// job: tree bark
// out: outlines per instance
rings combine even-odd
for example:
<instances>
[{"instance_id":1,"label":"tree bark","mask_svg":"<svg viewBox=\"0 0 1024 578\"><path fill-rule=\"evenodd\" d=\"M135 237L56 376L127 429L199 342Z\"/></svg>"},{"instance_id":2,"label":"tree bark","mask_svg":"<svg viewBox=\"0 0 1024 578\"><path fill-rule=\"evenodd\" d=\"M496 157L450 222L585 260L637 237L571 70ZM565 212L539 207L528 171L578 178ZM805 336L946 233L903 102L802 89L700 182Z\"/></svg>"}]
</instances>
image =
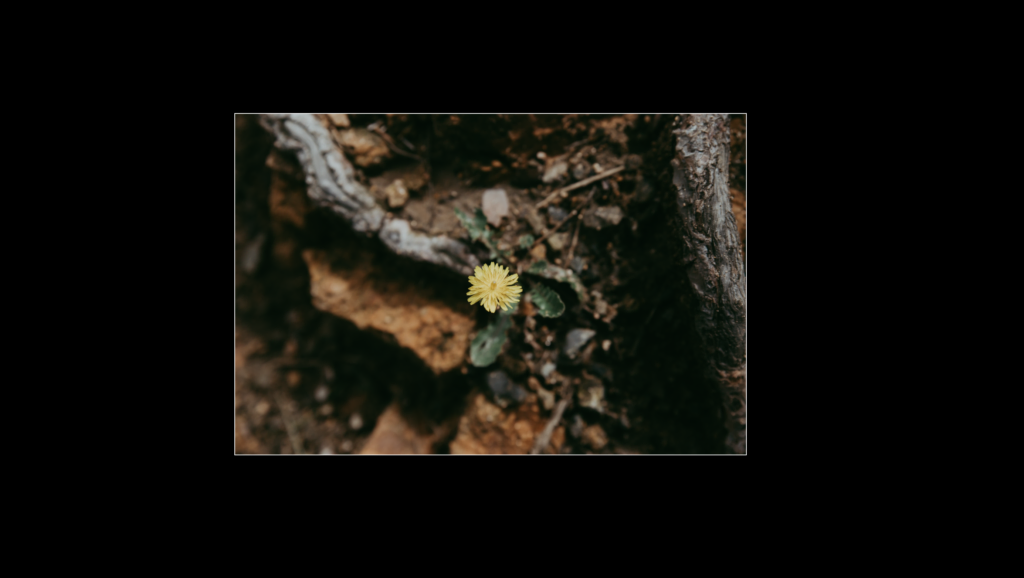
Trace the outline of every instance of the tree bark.
<instances>
[{"instance_id":1,"label":"tree bark","mask_svg":"<svg viewBox=\"0 0 1024 578\"><path fill-rule=\"evenodd\" d=\"M728 181L730 142L727 115L683 115L674 122L672 132L675 138L675 154L672 160L674 184L676 188L674 214L675 228L682 241L681 258L688 282L697 300L695 311L695 328L708 362L708 373L721 389L727 432L726 446L733 452L745 453L746 348L745 335L745 265L741 254L736 222L732 212Z\"/></svg>"}]
</instances>

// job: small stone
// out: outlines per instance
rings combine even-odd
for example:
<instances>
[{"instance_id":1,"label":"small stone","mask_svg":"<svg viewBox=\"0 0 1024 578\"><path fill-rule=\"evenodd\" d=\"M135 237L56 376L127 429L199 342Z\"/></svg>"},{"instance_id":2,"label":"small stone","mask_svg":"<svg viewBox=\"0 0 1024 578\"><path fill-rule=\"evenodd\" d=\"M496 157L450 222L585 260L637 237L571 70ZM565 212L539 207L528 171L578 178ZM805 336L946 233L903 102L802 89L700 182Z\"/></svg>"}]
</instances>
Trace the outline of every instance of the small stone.
<instances>
[{"instance_id":1,"label":"small stone","mask_svg":"<svg viewBox=\"0 0 1024 578\"><path fill-rule=\"evenodd\" d=\"M333 455L334 453L332 448L328 446L324 446L320 451L319 454L322 455Z\"/></svg>"},{"instance_id":2,"label":"small stone","mask_svg":"<svg viewBox=\"0 0 1024 578\"><path fill-rule=\"evenodd\" d=\"M528 393L520 386L512 382L504 371L498 370L489 373L487 378L488 386L496 399L502 407L507 407L509 402L520 403L526 400Z\"/></svg>"},{"instance_id":3,"label":"small stone","mask_svg":"<svg viewBox=\"0 0 1024 578\"><path fill-rule=\"evenodd\" d=\"M586 267L582 258L578 256L574 256L569 265L577 274L581 274Z\"/></svg>"},{"instance_id":4,"label":"small stone","mask_svg":"<svg viewBox=\"0 0 1024 578\"><path fill-rule=\"evenodd\" d=\"M385 188L385 193L390 207L394 208L403 206L409 198L409 193L402 179L397 179Z\"/></svg>"},{"instance_id":5,"label":"small stone","mask_svg":"<svg viewBox=\"0 0 1024 578\"><path fill-rule=\"evenodd\" d=\"M537 158L542 161L546 159L546 154L542 151L538 151L536 155Z\"/></svg>"},{"instance_id":6,"label":"small stone","mask_svg":"<svg viewBox=\"0 0 1024 578\"><path fill-rule=\"evenodd\" d=\"M598 163L594 163L592 166L595 173L599 173L603 171L603 170L602 166Z\"/></svg>"},{"instance_id":7,"label":"small stone","mask_svg":"<svg viewBox=\"0 0 1024 578\"><path fill-rule=\"evenodd\" d=\"M550 236L547 240L547 242L554 251L562 251L568 244L570 240L569 233L558 233Z\"/></svg>"},{"instance_id":8,"label":"small stone","mask_svg":"<svg viewBox=\"0 0 1024 578\"><path fill-rule=\"evenodd\" d=\"M603 429L600 425L596 424L583 429L581 436L584 442L591 446L594 450L599 450L606 446L608 442L608 438Z\"/></svg>"},{"instance_id":9,"label":"small stone","mask_svg":"<svg viewBox=\"0 0 1024 578\"><path fill-rule=\"evenodd\" d=\"M322 384L315 389L314 396L317 402L322 402L326 401L330 393L330 389L326 385Z\"/></svg>"},{"instance_id":10,"label":"small stone","mask_svg":"<svg viewBox=\"0 0 1024 578\"><path fill-rule=\"evenodd\" d=\"M547 161L546 169L542 179L544 183L549 184L564 179L568 171L568 163L563 159L555 159L549 158Z\"/></svg>"},{"instance_id":11,"label":"small stone","mask_svg":"<svg viewBox=\"0 0 1024 578\"><path fill-rule=\"evenodd\" d=\"M577 398L582 406L601 412L604 412L604 388L600 380L591 379L581 386L577 392Z\"/></svg>"},{"instance_id":12,"label":"small stone","mask_svg":"<svg viewBox=\"0 0 1024 578\"><path fill-rule=\"evenodd\" d=\"M552 362L547 362L542 366L540 371L542 376L546 379L554 372L556 368L556 364Z\"/></svg>"},{"instance_id":13,"label":"small stone","mask_svg":"<svg viewBox=\"0 0 1024 578\"><path fill-rule=\"evenodd\" d=\"M482 209L487 219L488 223L495 227L500 226L502 218L508 215L509 211L509 205L507 195L504 189L498 188L496 189L490 189L484 192L482 203Z\"/></svg>"},{"instance_id":14,"label":"small stone","mask_svg":"<svg viewBox=\"0 0 1024 578\"><path fill-rule=\"evenodd\" d=\"M547 219L550 226L555 226L565 220L568 215L568 212L556 206L549 206L547 212Z\"/></svg>"},{"instance_id":15,"label":"small stone","mask_svg":"<svg viewBox=\"0 0 1024 578\"><path fill-rule=\"evenodd\" d=\"M338 127L346 128L350 127L350 121L346 113L328 113L327 115L332 123L333 124Z\"/></svg>"},{"instance_id":16,"label":"small stone","mask_svg":"<svg viewBox=\"0 0 1024 578\"><path fill-rule=\"evenodd\" d=\"M255 410L258 415L266 415L270 408L270 404L266 400L262 400L255 406Z\"/></svg>"},{"instance_id":17,"label":"small stone","mask_svg":"<svg viewBox=\"0 0 1024 578\"><path fill-rule=\"evenodd\" d=\"M542 243L537 245L530 249L530 254L534 259L539 260L546 260L546 246Z\"/></svg>"},{"instance_id":18,"label":"small stone","mask_svg":"<svg viewBox=\"0 0 1024 578\"><path fill-rule=\"evenodd\" d=\"M260 261L261 252L266 236L261 233L248 244L243 252L242 267L246 273L251 274L257 269Z\"/></svg>"},{"instance_id":19,"label":"small stone","mask_svg":"<svg viewBox=\"0 0 1024 578\"><path fill-rule=\"evenodd\" d=\"M590 174L591 169L592 168L585 163L581 162L575 165L572 170L573 177L577 180L581 180Z\"/></svg>"},{"instance_id":20,"label":"small stone","mask_svg":"<svg viewBox=\"0 0 1024 578\"><path fill-rule=\"evenodd\" d=\"M616 206L602 206L589 209L583 213L583 223L585 227L599 229L603 227L618 225L621 221L624 215L620 207Z\"/></svg>"},{"instance_id":21,"label":"small stone","mask_svg":"<svg viewBox=\"0 0 1024 578\"><path fill-rule=\"evenodd\" d=\"M580 349L585 344L596 335L596 331L589 329L578 328L580 329L574 329L568 332L563 350L567 357L574 358Z\"/></svg>"},{"instance_id":22,"label":"small stone","mask_svg":"<svg viewBox=\"0 0 1024 578\"><path fill-rule=\"evenodd\" d=\"M554 407L555 401L555 397L554 393L542 388L538 388L537 395L541 401L542 405L545 410L550 410Z\"/></svg>"},{"instance_id":23,"label":"small stone","mask_svg":"<svg viewBox=\"0 0 1024 578\"><path fill-rule=\"evenodd\" d=\"M342 441L340 448L342 451L347 453L352 451L354 443L350 440L346 439Z\"/></svg>"},{"instance_id":24,"label":"small stone","mask_svg":"<svg viewBox=\"0 0 1024 578\"><path fill-rule=\"evenodd\" d=\"M603 350L607 353L609 351L612 344L611 340L603 340L601 345Z\"/></svg>"},{"instance_id":25,"label":"small stone","mask_svg":"<svg viewBox=\"0 0 1024 578\"><path fill-rule=\"evenodd\" d=\"M360 430L364 424L363 419L359 413L353 413L349 419L349 428L355 431Z\"/></svg>"}]
</instances>

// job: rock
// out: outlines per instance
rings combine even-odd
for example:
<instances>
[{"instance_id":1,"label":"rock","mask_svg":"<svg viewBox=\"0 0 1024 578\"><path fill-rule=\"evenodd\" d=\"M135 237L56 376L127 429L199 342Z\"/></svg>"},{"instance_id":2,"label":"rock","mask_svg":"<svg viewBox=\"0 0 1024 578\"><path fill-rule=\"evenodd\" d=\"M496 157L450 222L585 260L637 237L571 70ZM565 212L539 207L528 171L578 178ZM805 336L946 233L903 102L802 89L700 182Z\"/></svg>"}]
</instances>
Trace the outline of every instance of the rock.
<instances>
[{"instance_id":1,"label":"rock","mask_svg":"<svg viewBox=\"0 0 1024 578\"><path fill-rule=\"evenodd\" d=\"M339 131L339 141L345 153L351 158L353 163L364 168L374 167L382 164L391 157L391 153L383 139L375 133L363 128L352 128Z\"/></svg>"},{"instance_id":2,"label":"rock","mask_svg":"<svg viewBox=\"0 0 1024 578\"><path fill-rule=\"evenodd\" d=\"M415 428L402 416L396 403L392 403L381 415L360 454L433 454L435 445L445 437L445 433L451 431L450 427L439 426L429 430Z\"/></svg>"},{"instance_id":3,"label":"rock","mask_svg":"<svg viewBox=\"0 0 1024 578\"><path fill-rule=\"evenodd\" d=\"M535 399L519 405L512 409L503 409L488 401L483 393L473 393L470 399L465 412L460 419L457 433L449 448L451 454L527 454L532 448L535 439L544 429L548 420L540 414L540 407ZM556 429L544 453L559 453L564 439L564 429L561 433Z\"/></svg>"},{"instance_id":4,"label":"rock","mask_svg":"<svg viewBox=\"0 0 1024 578\"><path fill-rule=\"evenodd\" d=\"M568 212L557 206L549 206L547 212L547 219L550 226L556 226L567 218Z\"/></svg>"},{"instance_id":5,"label":"rock","mask_svg":"<svg viewBox=\"0 0 1024 578\"><path fill-rule=\"evenodd\" d=\"M247 244L243 252L242 259L242 268L248 274L255 272L259 265L262 252L263 245L266 239L266 235L262 233Z\"/></svg>"},{"instance_id":6,"label":"rock","mask_svg":"<svg viewBox=\"0 0 1024 578\"><path fill-rule=\"evenodd\" d=\"M502 407L506 407L511 403L522 403L526 398L528 394L522 387L511 381L506 373L501 370L489 372L487 379L488 386L492 393L498 405Z\"/></svg>"},{"instance_id":7,"label":"rock","mask_svg":"<svg viewBox=\"0 0 1024 578\"><path fill-rule=\"evenodd\" d=\"M333 449L329 446L325 446L320 450L319 454L322 455L332 455L334 454Z\"/></svg>"},{"instance_id":8,"label":"rock","mask_svg":"<svg viewBox=\"0 0 1024 578\"><path fill-rule=\"evenodd\" d=\"M373 329L392 335L399 345L412 351L437 374L459 367L465 359L470 340L470 333L475 326L475 312L462 295L435 294L429 287L415 286L400 280L400 273L380 267L372 254L351 248L340 248L333 252L307 250L303 252L310 274L310 291L314 307L350 321L361 329Z\"/></svg>"},{"instance_id":9,"label":"rock","mask_svg":"<svg viewBox=\"0 0 1024 578\"><path fill-rule=\"evenodd\" d=\"M317 401L322 403L328 399L330 393L330 389L325 385L321 383L316 389L314 393L314 397Z\"/></svg>"},{"instance_id":10,"label":"rock","mask_svg":"<svg viewBox=\"0 0 1024 578\"><path fill-rule=\"evenodd\" d=\"M327 115L331 122L333 124L338 127L346 128L350 127L350 121L346 113L328 113Z\"/></svg>"},{"instance_id":11,"label":"rock","mask_svg":"<svg viewBox=\"0 0 1024 578\"><path fill-rule=\"evenodd\" d=\"M573 176L576 180L581 180L590 174L591 168L589 165L583 162L580 162L575 165L572 170Z\"/></svg>"},{"instance_id":12,"label":"rock","mask_svg":"<svg viewBox=\"0 0 1024 578\"><path fill-rule=\"evenodd\" d=\"M499 227L501 223L502 218L509 214L509 205L507 196L504 189L499 188L486 190L483 195L482 205L482 209L487 219L488 223L495 227Z\"/></svg>"},{"instance_id":13,"label":"rock","mask_svg":"<svg viewBox=\"0 0 1024 578\"><path fill-rule=\"evenodd\" d=\"M548 184L562 180L566 177L568 170L568 164L564 158L552 158L550 157L546 159L546 166L545 171L542 177L542 182Z\"/></svg>"},{"instance_id":14,"label":"rock","mask_svg":"<svg viewBox=\"0 0 1024 578\"><path fill-rule=\"evenodd\" d=\"M603 429L600 425L595 424L584 429L581 436L584 442L594 449L599 450L605 447L608 443L608 439Z\"/></svg>"},{"instance_id":15,"label":"rock","mask_svg":"<svg viewBox=\"0 0 1024 578\"><path fill-rule=\"evenodd\" d=\"M569 267L573 270L578 274L582 274L584 267L584 260L578 256L574 256L569 265Z\"/></svg>"},{"instance_id":16,"label":"rock","mask_svg":"<svg viewBox=\"0 0 1024 578\"><path fill-rule=\"evenodd\" d=\"M532 257L536 260L546 260L546 246L542 243L531 248L529 252Z\"/></svg>"},{"instance_id":17,"label":"rock","mask_svg":"<svg viewBox=\"0 0 1024 578\"><path fill-rule=\"evenodd\" d=\"M580 329L574 329L568 332L563 350L566 355L570 358L575 358L581 347L587 343L592 338L596 335L596 331L589 329L578 328Z\"/></svg>"},{"instance_id":18,"label":"rock","mask_svg":"<svg viewBox=\"0 0 1024 578\"><path fill-rule=\"evenodd\" d=\"M560 251L567 247L570 241L570 237L569 233L557 233L550 236L547 240L547 242L553 250Z\"/></svg>"},{"instance_id":19,"label":"rock","mask_svg":"<svg viewBox=\"0 0 1024 578\"><path fill-rule=\"evenodd\" d=\"M602 349L606 352L608 352L609 351L612 344L611 340L603 340L601 344Z\"/></svg>"},{"instance_id":20,"label":"rock","mask_svg":"<svg viewBox=\"0 0 1024 578\"><path fill-rule=\"evenodd\" d=\"M590 379L580 385L577 391L577 398L580 404L584 407L590 408L602 413L604 412L604 388L602 382L596 379Z\"/></svg>"},{"instance_id":21,"label":"rock","mask_svg":"<svg viewBox=\"0 0 1024 578\"><path fill-rule=\"evenodd\" d=\"M403 206L409 197L408 189L406 187L402 179L397 179L385 188L385 193L389 206L394 208Z\"/></svg>"},{"instance_id":22,"label":"rock","mask_svg":"<svg viewBox=\"0 0 1024 578\"><path fill-rule=\"evenodd\" d=\"M542 376L546 379L554 372L556 368L556 364L552 362L547 362L542 366L540 371Z\"/></svg>"},{"instance_id":23,"label":"rock","mask_svg":"<svg viewBox=\"0 0 1024 578\"><path fill-rule=\"evenodd\" d=\"M620 207L616 206L602 206L589 209L583 213L583 223L585 227L600 229L603 227L613 226L620 223L624 215Z\"/></svg>"},{"instance_id":24,"label":"rock","mask_svg":"<svg viewBox=\"0 0 1024 578\"><path fill-rule=\"evenodd\" d=\"M357 412L352 414L349 419L349 428L354 431L358 431L363 427L364 423L361 415Z\"/></svg>"}]
</instances>

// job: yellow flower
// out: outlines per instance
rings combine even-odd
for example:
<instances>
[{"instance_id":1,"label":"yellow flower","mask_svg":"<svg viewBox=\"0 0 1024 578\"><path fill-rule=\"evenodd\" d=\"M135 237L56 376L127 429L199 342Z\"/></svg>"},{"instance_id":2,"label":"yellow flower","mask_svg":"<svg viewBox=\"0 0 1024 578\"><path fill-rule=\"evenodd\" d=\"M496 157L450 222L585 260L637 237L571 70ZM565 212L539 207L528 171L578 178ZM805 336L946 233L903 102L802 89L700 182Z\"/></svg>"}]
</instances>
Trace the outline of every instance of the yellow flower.
<instances>
[{"instance_id":1,"label":"yellow flower","mask_svg":"<svg viewBox=\"0 0 1024 578\"><path fill-rule=\"evenodd\" d=\"M518 302L522 287L515 285L518 278L516 274L509 276L509 270L494 263L490 263L481 267L475 267L475 276L469 276L470 286L468 303L473 304L479 301L484 308L493 314L499 306L506 311L510 305Z\"/></svg>"}]
</instances>

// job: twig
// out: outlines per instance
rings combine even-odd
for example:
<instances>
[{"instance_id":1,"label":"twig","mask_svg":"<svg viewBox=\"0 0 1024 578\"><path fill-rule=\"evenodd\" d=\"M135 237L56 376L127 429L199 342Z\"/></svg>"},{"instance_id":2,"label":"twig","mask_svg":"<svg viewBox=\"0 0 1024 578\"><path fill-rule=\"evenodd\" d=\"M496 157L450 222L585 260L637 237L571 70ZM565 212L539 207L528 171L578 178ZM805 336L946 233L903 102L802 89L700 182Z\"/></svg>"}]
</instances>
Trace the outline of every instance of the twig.
<instances>
[{"instance_id":1,"label":"twig","mask_svg":"<svg viewBox=\"0 0 1024 578\"><path fill-rule=\"evenodd\" d=\"M555 429L561 419L562 415L568 404L567 396L562 398L559 402L555 409L553 416L536 440L534 445L530 453L534 455L539 453L546 448Z\"/></svg>"},{"instance_id":2,"label":"twig","mask_svg":"<svg viewBox=\"0 0 1024 578\"><path fill-rule=\"evenodd\" d=\"M568 216L560 222L553 228L548 231L531 245L531 248L542 242L557 231L560 227L574 217L580 210L588 205L596 192L596 189L591 191L591 192L582 204L571 212L570 212Z\"/></svg>"},{"instance_id":3,"label":"twig","mask_svg":"<svg viewBox=\"0 0 1024 578\"><path fill-rule=\"evenodd\" d=\"M615 168L607 170L603 172L553 192L546 198L536 205L536 209L542 209L556 199L560 194L565 198L568 192L582 187L612 175L624 169L624 165Z\"/></svg>"}]
</instances>

